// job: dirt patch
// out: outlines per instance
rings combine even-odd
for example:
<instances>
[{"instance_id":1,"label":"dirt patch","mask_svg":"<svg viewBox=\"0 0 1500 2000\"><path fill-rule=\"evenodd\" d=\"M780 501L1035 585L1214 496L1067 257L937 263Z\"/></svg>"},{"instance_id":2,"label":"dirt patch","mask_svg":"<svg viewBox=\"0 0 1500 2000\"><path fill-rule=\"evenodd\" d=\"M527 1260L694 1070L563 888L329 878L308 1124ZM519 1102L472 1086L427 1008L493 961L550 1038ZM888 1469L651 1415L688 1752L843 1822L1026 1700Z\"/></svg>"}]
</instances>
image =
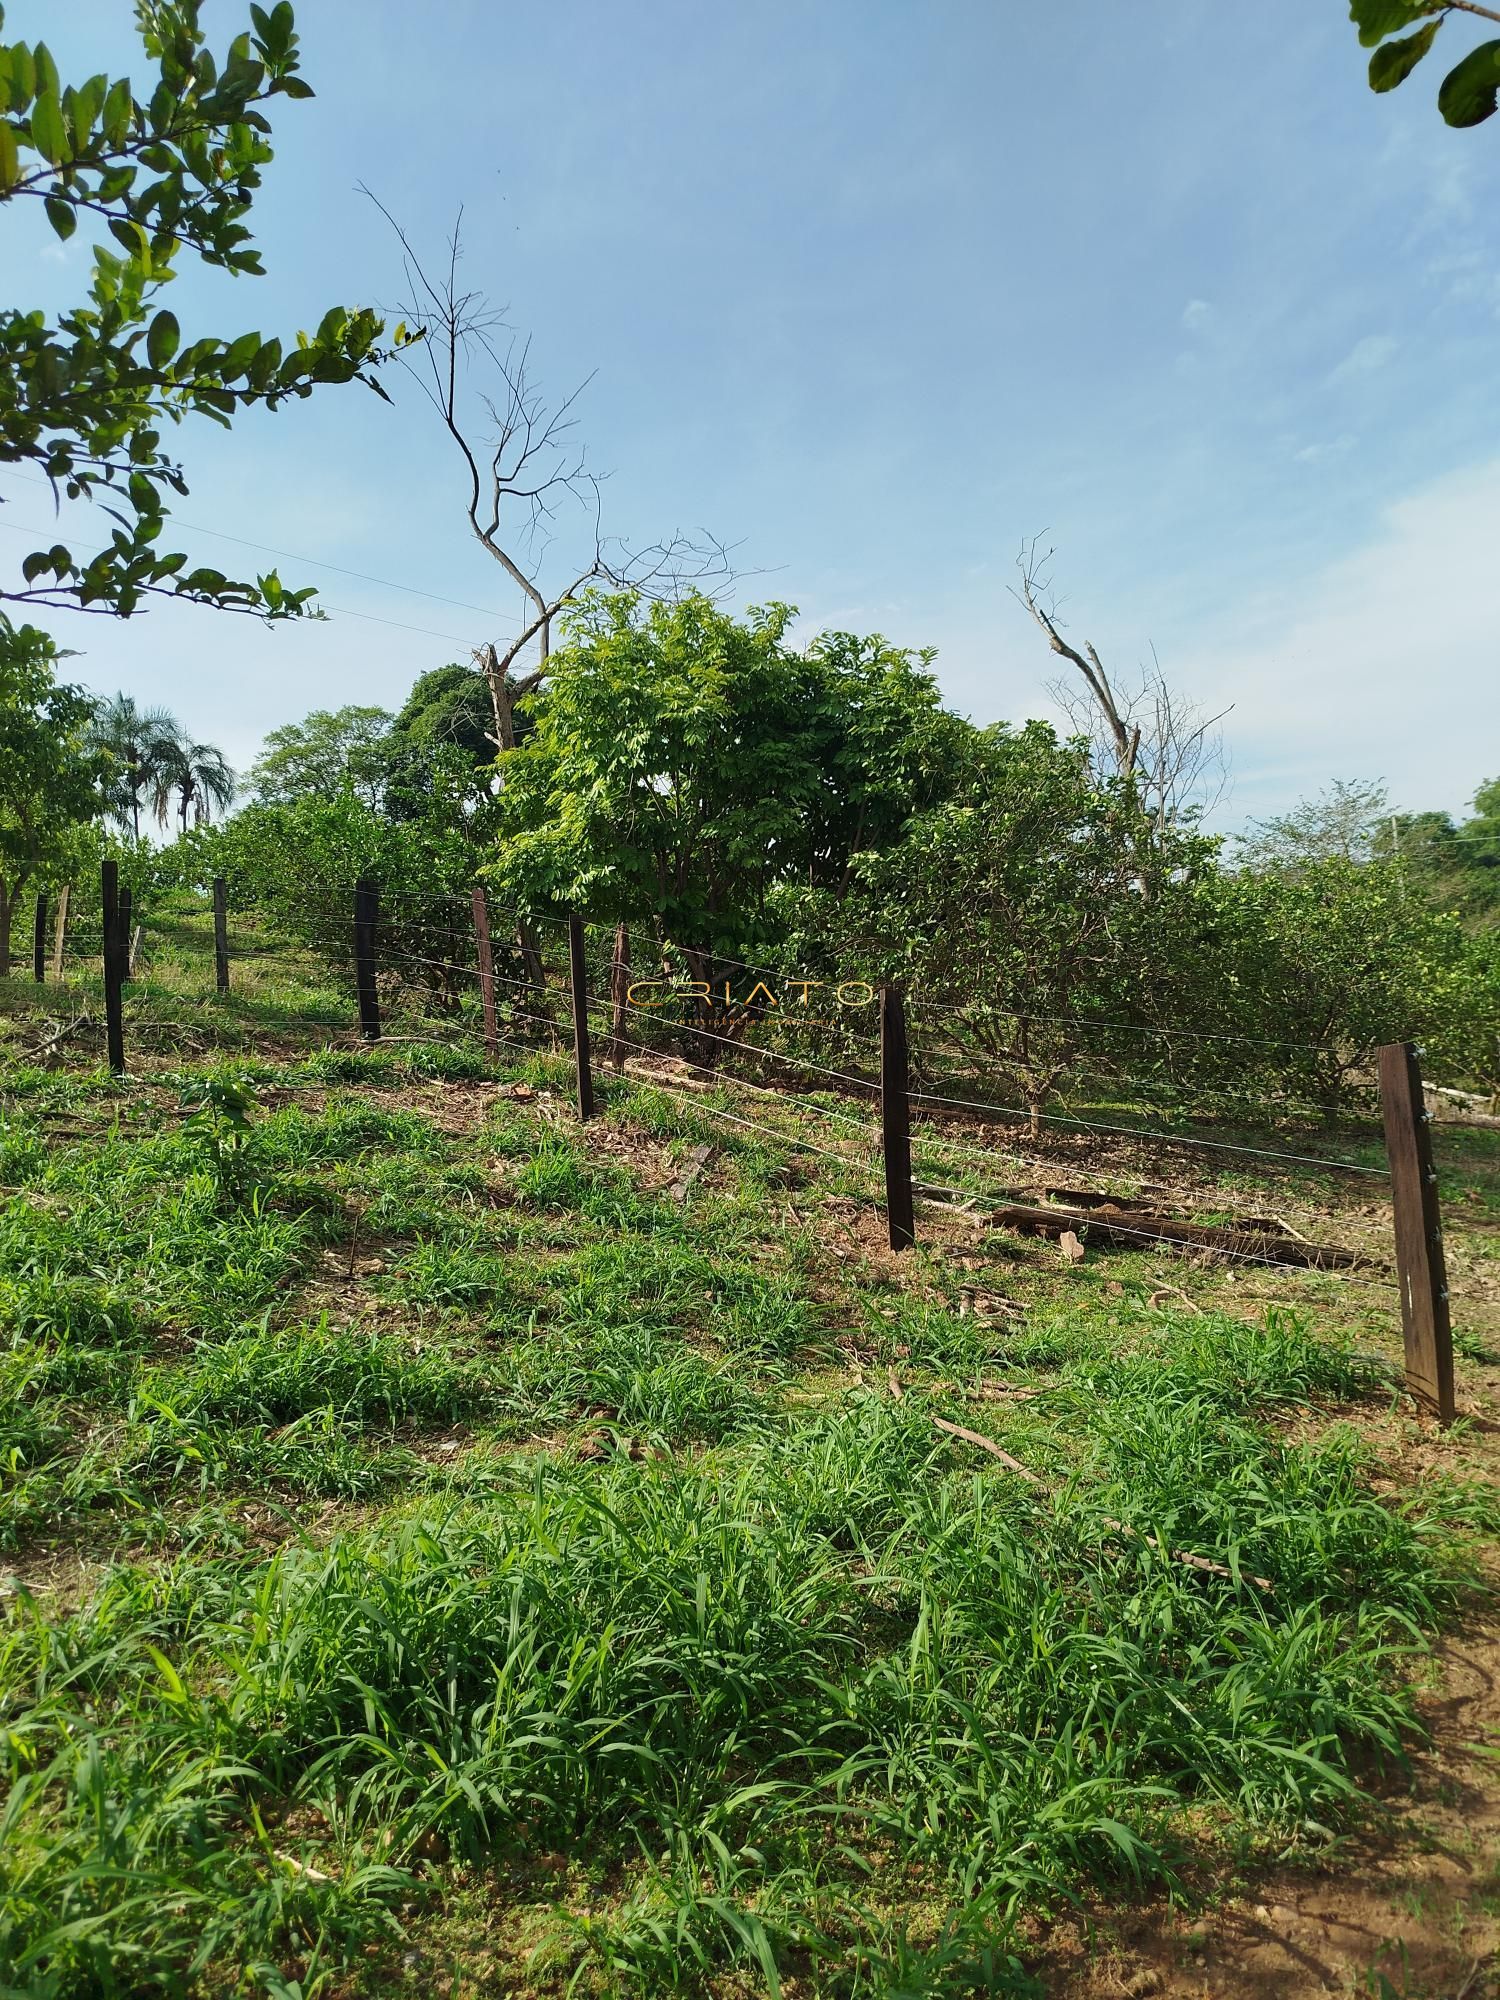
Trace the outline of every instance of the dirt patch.
<instances>
[{"instance_id":1,"label":"dirt patch","mask_svg":"<svg viewBox=\"0 0 1500 2000\"><path fill-rule=\"evenodd\" d=\"M1440 1686L1419 1705L1430 1740L1413 1755L1408 1778L1377 1791L1377 1819L1371 1831L1331 1849L1325 1862L1242 1871L1222 1894L1198 1884L1205 1903L1196 1911L1175 1910L1158 1898L1128 1909L1097 1907L1039 1933L1027 1961L1050 1993L1094 2000L1158 1994L1168 2000L1297 2000L1320 1993L1367 1994L1379 2000L1493 2000L1500 1994L1500 1623L1492 1622L1448 1636L1434 1651Z\"/></svg>"}]
</instances>

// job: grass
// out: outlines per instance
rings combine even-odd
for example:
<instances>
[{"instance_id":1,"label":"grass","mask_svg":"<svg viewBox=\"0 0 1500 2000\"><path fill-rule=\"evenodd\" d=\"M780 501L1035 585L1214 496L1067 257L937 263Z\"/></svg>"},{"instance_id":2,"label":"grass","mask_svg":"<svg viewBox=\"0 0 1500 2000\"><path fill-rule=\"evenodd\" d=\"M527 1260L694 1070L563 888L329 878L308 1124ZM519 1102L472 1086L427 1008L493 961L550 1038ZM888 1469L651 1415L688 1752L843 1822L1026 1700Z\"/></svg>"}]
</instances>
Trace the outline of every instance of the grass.
<instances>
[{"instance_id":1,"label":"grass","mask_svg":"<svg viewBox=\"0 0 1500 2000\"><path fill-rule=\"evenodd\" d=\"M1223 1273L1129 1251L1064 1270L1051 1249L930 1210L921 1252L895 1261L879 1245L867 1160L808 1158L782 1108L756 1100L757 1133L716 1119L741 1099L606 1078L596 1127L572 1122L563 1067L544 1055L497 1070L421 1044L315 1051L277 1045L294 993L199 1055L168 1041L124 1083L87 1068L0 1067L0 1539L11 1574L0 1607L0 1990L34 1996L572 1993L1029 1994L1036 1925L1081 1897L1195 1896L1227 1868L1338 1846L1416 1738L1428 1646L1464 1603L1496 1518L1491 1485L1439 1467L1397 1484L1378 1440L1404 1424L1389 1387L1390 1322L1318 1273L1266 1277L1272 1301L1245 1303ZM259 1091L241 1144L192 1119L183 1092L213 1078ZM1483 1148L1467 1159L1457 1198L1486 1225L1497 1181ZM692 1146L714 1153L686 1199L668 1192ZM1030 1479L933 1420L994 1439Z\"/></svg>"}]
</instances>

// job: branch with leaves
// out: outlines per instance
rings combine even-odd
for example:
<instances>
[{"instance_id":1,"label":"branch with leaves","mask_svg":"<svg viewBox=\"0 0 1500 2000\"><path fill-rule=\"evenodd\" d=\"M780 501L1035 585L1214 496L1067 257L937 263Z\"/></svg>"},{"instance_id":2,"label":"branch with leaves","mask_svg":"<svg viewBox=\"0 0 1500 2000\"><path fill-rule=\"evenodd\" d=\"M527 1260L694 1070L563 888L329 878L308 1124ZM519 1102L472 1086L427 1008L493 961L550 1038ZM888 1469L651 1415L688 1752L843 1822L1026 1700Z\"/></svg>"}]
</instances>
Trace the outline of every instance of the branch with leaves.
<instances>
[{"instance_id":1,"label":"branch with leaves","mask_svg":"<svg viewBox=\"0 0 1500 2000\"><path fill-rule=\"evenodd\" d=\"M1469 16L1500 24L1500 11L1474 0L1351 0L1350 17L1358 28L1361 45L1375 49L1369 64L1370 88L1383 93L1398 87L1427 55L1450 14ZM1448 125L1466 129L1492 117L1500 103L1500 39L1490 39L1470 50L1446 74L1437 92L1438 109Z\"/></svg>"},{"instance_id":2,"label":"branch with leaves","mask_svg":"<svg viewBox=\"0 0 1500 2000\"><path fill-rule=\"evenodd\" d=\"M114 246L96 243L87 301L53 319L43 311L0 310L0 464L29 465L51 484L54 500L98 499L116 524L106 548L82 558L61 540L24 558L21 589L0 589L0 600L126 616L152 597L171 596L277 618L298 614L314 592L285 589L275 571L240 582L159 546L169 497L187 491L182 469L163 443L163 428L196 414L226 425L248 405L273 409L322 385L359 379L383 394L373 373L382 323L370 309L335 307L289 348L256 332L184 341L177 317L158 300L186 250L207 264L246 276L263 272L245 220L272 152L263 104L277 96L303 100L314 93L299 74L292 6L250 7L252 29L235 38L221 64L205 45L198 0L138 0L136 25L158 77L146 95L102 73L65 87L46 44L0 43L0 204L39 199L59 240L69 240L84 218L100 223Z\"/></svg>"}]
</instances>

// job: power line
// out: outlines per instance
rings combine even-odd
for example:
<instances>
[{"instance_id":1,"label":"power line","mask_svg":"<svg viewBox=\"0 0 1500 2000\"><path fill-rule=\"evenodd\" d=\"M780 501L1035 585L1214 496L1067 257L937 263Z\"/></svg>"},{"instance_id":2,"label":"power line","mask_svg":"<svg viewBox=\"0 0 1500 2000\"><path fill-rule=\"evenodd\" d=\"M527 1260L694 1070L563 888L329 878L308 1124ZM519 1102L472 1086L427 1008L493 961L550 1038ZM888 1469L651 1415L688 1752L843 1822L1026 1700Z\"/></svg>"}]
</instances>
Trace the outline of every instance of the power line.
<instances>
[{"instance_id":1,"label":"power line","mask_svg":"<svg viewBox=\"0 0 1500 2000\"><path fill-rule=\"evenodd\" d=\"M519 629L519 621L512 615L498 613L489 608L368 573L322 559L264 544L203 525L174 514L170 517L176 526L296 563L320 568L382 587L477 613L495 623ZM0 469L10 476L41 486L47 486L49 482L6 466ZM32 536L44 536L53 531L17 525L12 531Z\"/></svg>"},{"instance_id":2,"label":"power line","mask_svg":"<svg viewBox=\"0 0 1500 2000\"><path fill-rule=\"evenodd\" d=\"M357 611L349 607L338 606L326 600L320 600L320 608L337 614L389 626L393 628L442 640L448 644L473 650L472 640L390 619L377 614ZM21 524L0 521L0 528L33 539L48 532Z\"/></svg>"}]
</instances>

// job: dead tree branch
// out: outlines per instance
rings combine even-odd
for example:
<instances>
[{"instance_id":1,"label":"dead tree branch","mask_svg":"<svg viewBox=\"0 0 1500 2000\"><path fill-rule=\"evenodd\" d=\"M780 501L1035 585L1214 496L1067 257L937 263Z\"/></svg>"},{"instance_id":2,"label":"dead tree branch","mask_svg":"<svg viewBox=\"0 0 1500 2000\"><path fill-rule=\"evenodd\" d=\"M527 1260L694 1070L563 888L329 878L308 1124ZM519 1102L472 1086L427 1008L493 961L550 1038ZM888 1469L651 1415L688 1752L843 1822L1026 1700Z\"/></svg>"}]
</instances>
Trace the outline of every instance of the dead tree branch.
<instances>
[{"instance_id":1,"label":"dead tree branch","mask_svg":"<svg viewBox=\"0 0 1500 2000\"><path fill-rule=\"evenodd\" d=\"M1016 562L1021 584L1013 591L1057 655L1074 668L1084 687L1063 676L1047 685L1075 732L1089 741L1092 762L1101 775L1116 775L1135 784L1160 830L1191 811L1208 811L1222 796L1228 775L1220 725L1232 706L1209 714L1169 684L1154 653L1133 689L1122 692L1111 682L1095 645L1085 641L1081 649L1065 638L1049 570L1053 551L1035 538L1023 544Z\"/></svg>"},{"instance_id":2,"label":"dead tree branch","mask_svg":"<svg viewBox=\"0 0 1500 2000\"><path fill-rule=\"evenodd\" d=\"M588 465L586 449L576 441L576 407L592 375L554 404L545 397L531 376L531 342L511 333L505 309L461 283L462 210L438 268L428 268L389 209L365 189L394 232L401 249L406 289L398 356L436 413L463 465L466 519L476 541L520 590L527 605L519 633L504 644L489 642L473 653L490 689L497 752L515 747L515 704L540 686L549 669L554 621L593 584L673 601L693 591L722 592L734 578L728 547L709 533L676 533L640 547L602 532L602 477ZM560 572L547 559L569 513L577 519L580 547ZM526 672L517 672L517 661L534 644L537 655Z\"/></svg>"}]
</instances>

